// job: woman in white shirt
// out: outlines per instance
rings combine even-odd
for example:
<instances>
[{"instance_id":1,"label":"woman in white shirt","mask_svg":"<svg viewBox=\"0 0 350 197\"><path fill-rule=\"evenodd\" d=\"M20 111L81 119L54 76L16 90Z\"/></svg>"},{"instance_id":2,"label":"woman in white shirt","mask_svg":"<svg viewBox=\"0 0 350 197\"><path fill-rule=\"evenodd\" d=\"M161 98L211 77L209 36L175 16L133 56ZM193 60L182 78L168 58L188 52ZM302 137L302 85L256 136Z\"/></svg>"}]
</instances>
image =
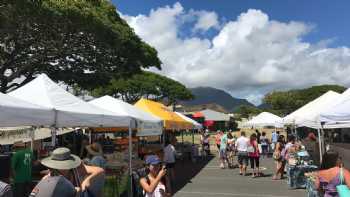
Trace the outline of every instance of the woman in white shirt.
<instances>
[{"instance_id":1,"label":"woman in white shirt","mask_svg":"<svg viewBox=\"0 0 350 197\"><path fill-rule=\"evenodd\" d=\"M161 166L161 162L158 156L154 155L150 155L146 157L146 163L148 167L149 171L148 175L147 176L140 179L140 184L144 191L145 197L167 197L171 195L167 193L166 192L166 191L164 183L162 183L162 179L166 174L166 168Z\"/></svg>"}]
</instances>

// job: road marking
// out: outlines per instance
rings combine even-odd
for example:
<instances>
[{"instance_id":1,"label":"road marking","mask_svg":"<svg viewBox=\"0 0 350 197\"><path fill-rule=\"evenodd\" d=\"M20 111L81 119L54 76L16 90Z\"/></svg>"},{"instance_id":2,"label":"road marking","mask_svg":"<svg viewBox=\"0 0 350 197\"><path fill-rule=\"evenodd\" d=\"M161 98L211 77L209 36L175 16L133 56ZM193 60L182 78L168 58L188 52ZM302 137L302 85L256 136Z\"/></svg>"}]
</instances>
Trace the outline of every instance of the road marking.
<instances>
[{"instance_id":1,"label":"road marking","mask_svg":"<svg viewBox=\"0 0 350 197\"><path fill-rule=\"evenodd\" d=\"M204 195L209 196L218 196L216 195L224 196L241 196L258 197L287 197L289 196L273 195L266 194L268 195L258 194L254 194L238 193L218 193L202 192L190 192L184 191L180 191L176 193L185 194L198 194L202 196Z\"/></svg>"}]
</instances>

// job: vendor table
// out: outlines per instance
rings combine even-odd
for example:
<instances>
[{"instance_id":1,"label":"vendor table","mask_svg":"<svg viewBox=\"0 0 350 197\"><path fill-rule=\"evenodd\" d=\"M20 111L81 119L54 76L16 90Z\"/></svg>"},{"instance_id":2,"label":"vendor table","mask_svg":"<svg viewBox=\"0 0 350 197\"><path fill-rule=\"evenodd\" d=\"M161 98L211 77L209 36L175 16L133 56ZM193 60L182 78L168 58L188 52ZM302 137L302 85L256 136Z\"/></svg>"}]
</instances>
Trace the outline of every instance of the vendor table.
<instances>
[{"instance_id":1,"label":"vendor table","mask_svg":"<svg viewBox=\"0 0 350 197\"><path fill-rule=\"evenodd\" d=\"M307 165L301 164L303 165L287 165L287 179L288 185L289 187L294 189L301 188L306 188L307 184L307 179L304 175L304 173L315 171L319 168L318 167L314 165Z\"/></svg>"}]
</instances>

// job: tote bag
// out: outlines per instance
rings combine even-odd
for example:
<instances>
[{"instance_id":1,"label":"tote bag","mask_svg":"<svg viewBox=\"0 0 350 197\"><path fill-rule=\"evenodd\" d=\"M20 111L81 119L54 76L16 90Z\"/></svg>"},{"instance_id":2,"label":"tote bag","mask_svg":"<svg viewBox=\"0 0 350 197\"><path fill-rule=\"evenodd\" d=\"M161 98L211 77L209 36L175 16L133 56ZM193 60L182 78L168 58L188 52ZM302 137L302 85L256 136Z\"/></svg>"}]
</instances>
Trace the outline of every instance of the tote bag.
<instances>
[{"instance_id":1,"label":"tote bag","mask_svg":"<svg viewBox=\"0 0 350 197\"><path fill-rule=\"evenodd\" d=\"M350 191L348 187L344 182L345 182L343 172L343 168L341 168L340 171L340 185L336 186L337 191L339 195L339 197L349 197L350 195Z\"/></svg>"}]
</instances>

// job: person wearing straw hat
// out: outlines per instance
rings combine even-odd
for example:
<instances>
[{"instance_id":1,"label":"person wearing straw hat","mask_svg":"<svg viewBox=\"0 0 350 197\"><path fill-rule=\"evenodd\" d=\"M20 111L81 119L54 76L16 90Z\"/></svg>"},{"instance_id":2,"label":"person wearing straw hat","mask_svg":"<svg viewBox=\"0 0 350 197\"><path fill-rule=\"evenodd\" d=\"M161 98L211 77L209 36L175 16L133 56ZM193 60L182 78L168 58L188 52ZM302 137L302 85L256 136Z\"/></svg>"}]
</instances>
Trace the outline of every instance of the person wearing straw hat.
<instances>
[{"instance_id":1,"label":"person wearing straw hat","mask_svg":"<svg viewBox=\"0 0 350 197\"><path fill-rule=\"evenodd\" d=\"M50 169L49 174L45 177L49 176L53 176L62 175L72 183L75 187L78 192L85 192L89 193L90 192L95 196L101 196L102 190L104 183L104 170L99 167L85 165L78 156L71 154L71 151L67 148L61 147L63 148L56 148L49 157L46 158L41 161L42 164Z\"/></svg>"},{"instance_id":2,"label":"person wearing straw hat","mask_svg":"<svg viewBox=\"0 0 350 197\"><path fill-rule=\"evenodd\" d=\"M106 160L103 156L103 151L101 145L98 143L93 143L90 145L86 146L86 148L88 155L90 159L88 163L91 165L103 168L105 168L106 164Z\"/></svg>"},{"instance_id":3,"label":"person wearing straw hat","mask_svg":"<svg viewBox=\"0 0 350 197\"><path fill-rule=\"evenodd\" d=\"M14 180L14 195L15 197L19 197L28 196L30 192L31 188L30 189L32 178L32 171L33 153L31 150L25 147L25 143L22 141L16 141L13 146L16 151L15 152L11 159L11 166L13 174Z\"/></svg>"}]
</instances>

